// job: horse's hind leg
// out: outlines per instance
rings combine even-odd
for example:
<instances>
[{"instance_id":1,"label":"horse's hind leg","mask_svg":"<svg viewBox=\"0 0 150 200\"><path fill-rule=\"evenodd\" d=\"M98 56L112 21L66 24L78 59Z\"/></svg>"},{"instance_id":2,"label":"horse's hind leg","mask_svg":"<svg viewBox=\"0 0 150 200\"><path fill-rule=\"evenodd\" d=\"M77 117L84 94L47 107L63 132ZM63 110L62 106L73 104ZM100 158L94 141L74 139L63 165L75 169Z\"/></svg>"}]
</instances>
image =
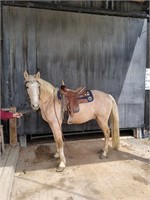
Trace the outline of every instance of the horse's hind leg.
<instances>
[{"instance_id":1,"label":"horse's hind leg","mask_svg":"<svg viewBox=\"0 0 150 200\"><path fill-rule=\"evenodd\" d=\"M105 140L104 146L102 150L100 152L100 157L101 159L109 157L108 156L108 152L109 144L110 130L108 126L108 120L105 119L105 120L101 118L97 118L97 120L96 120L98 124L102 130L104 134Z\"/></svg>"}]
</instances>

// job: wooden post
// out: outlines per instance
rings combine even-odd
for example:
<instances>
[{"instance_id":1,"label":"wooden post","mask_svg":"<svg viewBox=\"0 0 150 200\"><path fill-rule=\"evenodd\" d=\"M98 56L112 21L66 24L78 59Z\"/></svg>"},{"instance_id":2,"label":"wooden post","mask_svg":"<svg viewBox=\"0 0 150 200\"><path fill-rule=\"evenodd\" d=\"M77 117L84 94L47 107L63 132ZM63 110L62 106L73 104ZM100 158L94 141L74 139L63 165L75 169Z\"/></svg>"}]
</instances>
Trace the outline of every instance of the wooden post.
<instances>
[{"instance_id":1,"label":"wooden post","mask_svg":"<svg viewBox=\"0 0 150 200\"><path fill-rule=\"evenodd\" d=\"M9 120L9 141L10 145L16 145L17 143L17 119L15 118L13 118ZM11 109L10 107L10 111L14 113L16 112L16 107L12 107Z\"/></svg>"},{"instance_id":2,"label":"wooden post","mask_svg":"<svg viewBox=\"0 0 150 200\"><path fill-rule=\"evenodd\" d=\"M3 128L3 125L0 125L0 156L2 151L3 154L5 146L4 143Z\"/></svg>"},{"instance_id":3,"label":"wooden post","mask_svg":"<svg viewBox=\"0 0 150 200\"><path fill-rule=\"evenodd\" d=\"M142 128L136 128L135 127L134 132L133 134L135 138L140 139L142 138Z\"/></svg>"}]
</instances>

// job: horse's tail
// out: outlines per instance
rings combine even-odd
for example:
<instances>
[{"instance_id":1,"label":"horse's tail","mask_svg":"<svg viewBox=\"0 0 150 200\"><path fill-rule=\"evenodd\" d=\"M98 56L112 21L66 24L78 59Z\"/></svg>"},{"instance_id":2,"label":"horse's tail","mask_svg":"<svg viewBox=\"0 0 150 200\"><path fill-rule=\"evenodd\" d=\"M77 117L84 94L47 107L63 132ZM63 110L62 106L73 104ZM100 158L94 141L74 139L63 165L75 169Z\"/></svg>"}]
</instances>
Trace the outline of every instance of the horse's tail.
<instances>
[{"instance_id":1,"label":"horse's tail","mask_svg":"<svg viewBox=\"0 0 150 200\"><path fill-rule=\"evenodd\" d=\"M112 146L114 149L118 149L119 147L119 139L120 135L119 126L119 119L118 108L116 102L112 96L111 95L112 101L112 105L113 103L110 117L111 126L111 130L112 142Z\"/></svg>"}]
</instances>

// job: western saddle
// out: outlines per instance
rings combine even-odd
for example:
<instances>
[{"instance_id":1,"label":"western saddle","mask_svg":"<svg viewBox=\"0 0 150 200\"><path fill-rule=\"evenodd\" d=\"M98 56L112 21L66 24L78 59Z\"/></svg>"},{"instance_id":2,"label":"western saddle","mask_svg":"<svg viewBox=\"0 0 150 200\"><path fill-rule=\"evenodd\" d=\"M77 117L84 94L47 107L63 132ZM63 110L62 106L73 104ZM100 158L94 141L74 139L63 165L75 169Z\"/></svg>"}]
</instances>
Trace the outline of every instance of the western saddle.
<instances>
[{"instance_id":1,"label":"western saddle","mask_svg":"<svg viewBox=\"0 0 150 200\"><path fill-rule=\"evenodd\" d=\"M73 116L75 112L76 113L80 111L79 103L83 103L87 102L87 99L83 97L87 96L86 95L86 91L87 92L86 88L81 86L76 89L77 90L72 90L68 88L63 84L60 89L60 94L64 97L64 101L65 107L66 107L69 114L69 115Z\"/></svg>"}]
</instances>

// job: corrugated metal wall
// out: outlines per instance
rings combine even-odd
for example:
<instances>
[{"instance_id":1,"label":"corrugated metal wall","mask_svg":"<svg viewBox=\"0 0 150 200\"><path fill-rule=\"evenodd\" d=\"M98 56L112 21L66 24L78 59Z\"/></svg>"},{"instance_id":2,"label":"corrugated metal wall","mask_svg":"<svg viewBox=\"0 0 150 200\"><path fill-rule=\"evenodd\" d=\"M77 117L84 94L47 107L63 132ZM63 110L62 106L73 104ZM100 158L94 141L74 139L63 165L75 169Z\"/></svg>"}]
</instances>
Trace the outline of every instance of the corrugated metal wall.
<instances>
[{"instance_id":1,"label":"corrugated metal wall","mask_svg":"<svg viewBox=\"0 0 150 200\"><path fill-rule=\"evenodd\" d=\"M2 83L3 89L2 96L3 106L7 107L16 105L18 109L24 109L30 106L24 85L23 73L26 68L32 74L40 70L42 78L50 82L55 86L60 87L62 78L67 85L72 88L76 88L80 85L84 85L90 89L99 89L112 94L115 98L119 105L120 123L120 128L139 127L144 124L144 82L146 62L146 49L147 23L145 19L140 19L106 16L95 15L38 9L3 6L3 72ZM39 112L24 115L19 130L19 134L27 133L28 134L39 134L50 132L48 125L42 120ZM64 131L78 131L89 130L98 128L95 122L91 122L80 126L74 125L62 127Z\"/></svg>"}]
</instances>

